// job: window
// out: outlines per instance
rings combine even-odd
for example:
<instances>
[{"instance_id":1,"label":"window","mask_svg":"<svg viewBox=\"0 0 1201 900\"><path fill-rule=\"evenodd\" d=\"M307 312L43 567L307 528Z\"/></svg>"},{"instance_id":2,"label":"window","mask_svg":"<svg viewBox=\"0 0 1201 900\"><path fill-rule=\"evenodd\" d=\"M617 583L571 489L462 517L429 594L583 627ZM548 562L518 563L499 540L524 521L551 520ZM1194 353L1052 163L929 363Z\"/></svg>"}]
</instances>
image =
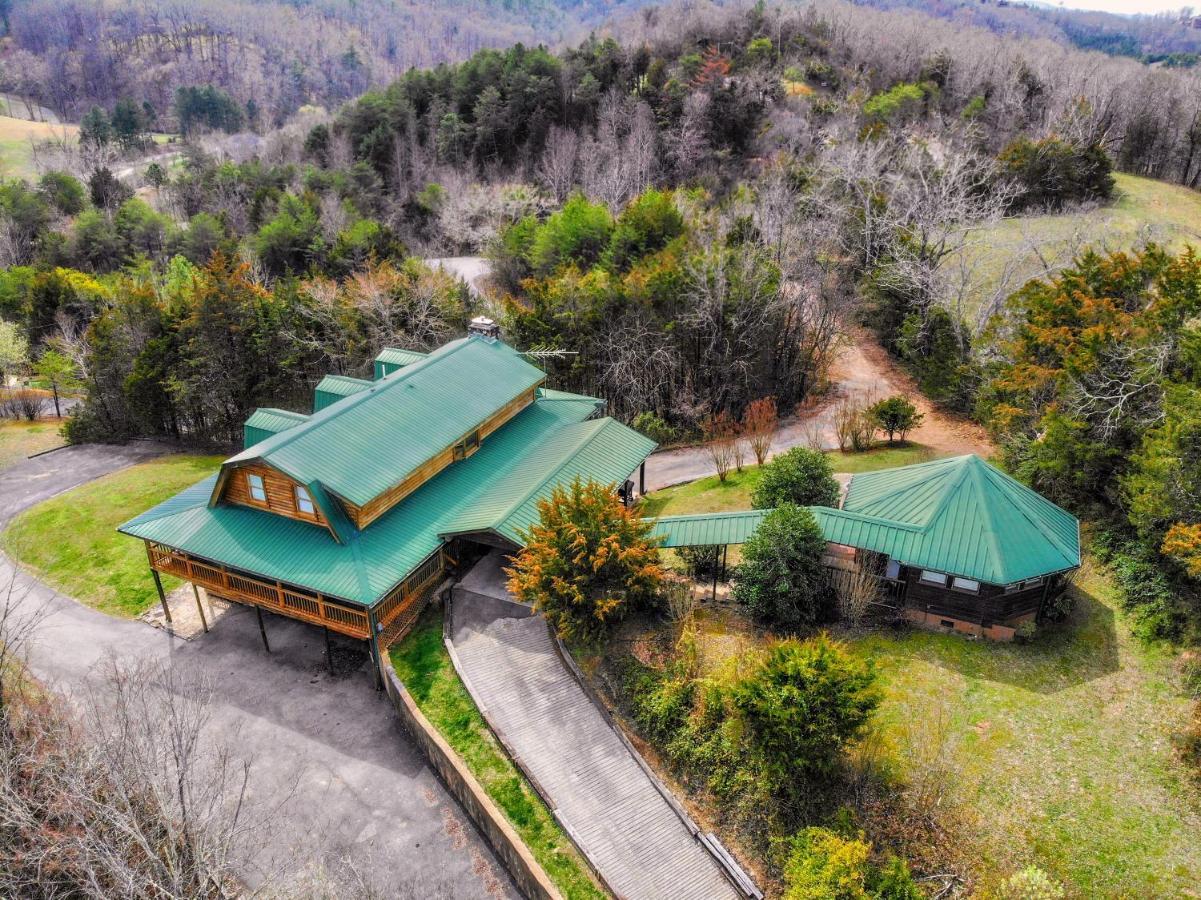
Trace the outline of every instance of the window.
<instances>
[{"instance_id":1,"label":"window","mask_svg":"<svg viewBox=\"0 0 1201 900\"><path fill-rule=\"evenodd\" d=\"M297 485L295 489L296 501L297 508L300 513L308 515L316 515L315 506L310 494L305 487Z\"/></svg>"},{"instance_id":2,"label":"window","mask_svg":"<svg viewBox=\"0 0 1201 900\"><path fill-rule=\"evenodd\" d=\"M947 579L946 574L929 570L921 570L920 581L924 583L942 586L946 587Z\"/></svg>"},{"instance_id":3,"label":"window","mask_svg":"<svg viewBox=\"0 0 1201 900\"><path fill-rule=\"evenodd\" d=\"M1044 577L1035 577L1037 578L1028 579L1022 583L1022 589L1027 590L1041 586L1044 581Z\"/></svg>"},{"instance_id":4,"label":"window","mask_svg":"<svg viewBox=\"0 0 1201 900\"><path fill-rule=\"evenodd\" d=\"M472 455L480 447L480 434L476 429L455 445L453 456L455 460L459 460L464 459Z\"/></svg>"},{"instance_id":5,"label":"window","mask_svg":"<svg viewBox=\"0 0 1201 900\"><path fill-rule=\"evenodd\" d=\"M267 503L267 498L264 482L262 476L257 474L249 473L247 477L249 492L252 500L262 503Z\"/></svg>"},{"instance_id":6,"label":"window","mask_svg":"<svg viewBox=\"0 0 1201 900\"><path fill-rule=\"evenodd\" d=\"M978 581L966 578L956 577L952 579L952 587L958 590L975 593L979 591L980 585Z\"/></svg>"}]
</instances>

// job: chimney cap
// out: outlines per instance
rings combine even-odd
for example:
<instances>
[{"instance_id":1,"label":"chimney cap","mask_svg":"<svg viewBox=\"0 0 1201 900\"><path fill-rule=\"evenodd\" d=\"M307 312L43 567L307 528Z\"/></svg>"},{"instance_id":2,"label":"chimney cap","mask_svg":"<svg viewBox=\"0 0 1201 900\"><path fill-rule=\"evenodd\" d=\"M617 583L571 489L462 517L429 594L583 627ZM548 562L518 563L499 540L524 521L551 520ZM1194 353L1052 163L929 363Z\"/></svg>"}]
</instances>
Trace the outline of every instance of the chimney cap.
<instances>
[{"instance_id":1,"label":"chimney cap","mask_svg":"<svg viewBox=\"0 0 1201 900\"><path fill-rule=\"evenodd\" d=\"M492 319L486 316L481 315L473 318L468 327L468 334L480 336L491 341L499 340L500 335L500 329L498 324Z\"/></svg>"}]
</instances>

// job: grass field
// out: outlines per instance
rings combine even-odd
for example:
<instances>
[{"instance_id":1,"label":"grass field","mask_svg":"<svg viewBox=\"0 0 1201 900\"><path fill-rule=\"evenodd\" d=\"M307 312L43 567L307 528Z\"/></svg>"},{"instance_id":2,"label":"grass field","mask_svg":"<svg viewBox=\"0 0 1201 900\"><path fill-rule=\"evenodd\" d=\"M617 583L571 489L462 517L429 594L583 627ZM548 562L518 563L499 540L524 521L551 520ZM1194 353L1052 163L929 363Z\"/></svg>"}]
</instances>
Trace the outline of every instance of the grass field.
<instances>
[{"instance_id":1,"label":"grass field","mask_svg":"<svg viewBox=\"0 0 1201 900\"><path fill-rule=\"evenodd\" d=\"M0 115L0 175L7 177L18 177L35 178L37 174L32 163L32 142L66 138L75 138L78 134L78 127L74 125L62 125L33 121Z\"/></svg>"},{"instance_id":2,"label":"grass field","mask_svg":"<svg viewBox=\"0 0 1201 900\"><path fill-rule=\"evenodd\" d=\"M33 454L63 445L65 441L60 434L61 422L56 419L32 421L20 421L0 420L0 472Z\"/></svg>"},{"instance_id":3,"label":"grass field","mask_svg":"<svg viewBox=\"0 0 1201 900\"><path fill-rule=\"evenodd\" d=\"M714 476L653 492L644 499L642 507L644 516L679 515L706 512L722 512L748 509L752 507L750 494L760 477L758 467L751 465L740 472L731 472L724 483ZM929 447L911 443L898 446L883 445L863 453L826 452L835 473L857 473L912 464L936 458L937 454Z\"/></svg>"},{"instance_id":4,"label":"grass field","mask_svg":"<svg viewBox=\"0 0 1201 900\"><path fill-rule=\"evenodd\" d=\"M50 499L20 514L1 538L6 551L56 589L106 613L126 617L137 617L158 599L149 569L143 542L117 533L117 525L213 473L224 457L175 454L124 469ZM169 590L180 582L164 574L164 588Z\"/></svg>"},{"instance_id":5,"label":"grass field","mask_svg":"<svg viewBox=\"0 0 1201 900\"><path fill-rule=\"evenodd\" d=\"M971 244L963 259L950 261L953 266L965 261L979 279L980 287L971 298L965 311L971 322L982 305L999 290L1008 295L1027 280L1044 275L1042 259L1060 265L1073 249L1091 246L1099 250L1129 249L1151 240L1177 247L1187 242L1201 245L1201 193L1180 186L1120 173L1116 174L1117 199L1109 205L1081 213L1014 218L971 235Z\"/></svg>"},{"instance_id":6,"label":"grass field","mask_svg":"<svg viewBox=\"0 0 1201 900\"><path fill-rule=\"evenodd\" d=\"M600 898L605 896L593 882L586 865L571 842L501 748L455 672L442 641L442 617L439 610L427 610L413 631L391 653L392 664L423 713L462 757L494 802L498 805L566 898Z\"/></svg>"}]
</instances>

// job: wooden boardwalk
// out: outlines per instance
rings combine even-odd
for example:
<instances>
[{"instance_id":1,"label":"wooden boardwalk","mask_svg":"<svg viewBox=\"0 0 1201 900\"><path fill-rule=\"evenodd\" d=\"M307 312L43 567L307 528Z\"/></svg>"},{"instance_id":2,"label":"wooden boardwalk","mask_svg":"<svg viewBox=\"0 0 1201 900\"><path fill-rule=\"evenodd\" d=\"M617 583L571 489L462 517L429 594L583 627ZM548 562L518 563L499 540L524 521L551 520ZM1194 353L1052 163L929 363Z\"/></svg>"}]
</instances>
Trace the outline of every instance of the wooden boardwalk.
<instances>
[{"instance_id":1,"label":"wooden boardwalk","mask_svg":"<svg viewBox=\"0 0 1201 900\"><path fill-rule=\"evenodd\" d=\"M502 736L557 809L558 815L597 871L618 896L632 900L735 900L741 896L708 850L692 834L560 659L542 617L505 618L503 608L471 593L456 591L453 644L470 690L491 726Z\"/></svg>"}]
</instances>

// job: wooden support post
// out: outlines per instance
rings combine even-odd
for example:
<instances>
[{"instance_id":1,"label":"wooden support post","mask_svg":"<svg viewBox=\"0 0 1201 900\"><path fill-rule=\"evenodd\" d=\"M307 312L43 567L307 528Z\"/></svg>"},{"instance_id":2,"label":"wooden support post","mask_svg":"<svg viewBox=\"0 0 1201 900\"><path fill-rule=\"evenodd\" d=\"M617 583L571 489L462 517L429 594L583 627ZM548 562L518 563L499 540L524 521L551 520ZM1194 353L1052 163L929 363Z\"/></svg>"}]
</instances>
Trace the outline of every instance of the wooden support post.
<instances>
[{"instance_id":1,"label":"wooden support post","mask_svg":"<svg viewBox=\"0 0 1201 900\"><path fill-rule=\"evenodd\" d=\"M712 587L712 596L711 600L715 603L716 599L719 570L715 563Z\"/></svg>"},{"instance_id":2,"label":"wooden support post","mask_svg":"<svg viewBox=\"0 0 1201 900\"><path fill-rule=\"evenodd\" d=\"M192 582L193 590L204 633L208 633L209 629L196 583Z\"/></svg>"},{"instance_id":3,"label":"wooden support post","mask_svg":"<svg viewBox=\"0 0 1201 900\"><path fill-rule=\"evenodd\" d=\"M639 473L639 495L644 496L646 492L645 485L645 460L640 464Z\"/></svg>"},{"instance_id":4,"label":"wooden support post","mask_svg":"<svg viewBox=\"0 0 1201 900\"><path fill-rule=\"evenodd\" d=\"M169 626L172 625L172 619L169 607L167 603L161 580L160 574L157 569L151 569L166 621Z\"/></svg>"},{"instance_id":5,"label":"wooden support post","mask_svg":"<svg viewBox=\"0 0 1201 900\"><path fill-rule=\"evenodd\" d=\"M328 627L323 626L325 644L328 668L331 675L334 675L334 666L332 658L332 651L329 631Z\"/></svg>"},{"instance_id":6,"label":"wooden support post","mask_svg":"<svg viewBox=\"0 0 1201 900\"><path fill-rule=\"evenodd\" d=\"M266 652L271 653L270 648L265 628L261 607L256 605L255 607L261 636Z\"/></svg>"},{"instance_id":7,"label":"wooden support post","mask_svg":"<svg viewBox=\"0 0 1201 900\"><path fill-rule=\"evenodd\" d=\"M369 644L375 675L375 687L378 692L384 689L381 654L378 642L378 630L374 610L369 607L368 617L370 632Z\"/></svg>"},{"instance_id":8,"label":"wooden support post","mask_svg":"<svg viewBox=\"0 0 1201 900\"><path fill-rule=\"evenodd\" d=\"M721 578L723 582L727 582L727 569L728 545L723 545L722 561L721 566Z\"/></svg>"}]
</instances>

